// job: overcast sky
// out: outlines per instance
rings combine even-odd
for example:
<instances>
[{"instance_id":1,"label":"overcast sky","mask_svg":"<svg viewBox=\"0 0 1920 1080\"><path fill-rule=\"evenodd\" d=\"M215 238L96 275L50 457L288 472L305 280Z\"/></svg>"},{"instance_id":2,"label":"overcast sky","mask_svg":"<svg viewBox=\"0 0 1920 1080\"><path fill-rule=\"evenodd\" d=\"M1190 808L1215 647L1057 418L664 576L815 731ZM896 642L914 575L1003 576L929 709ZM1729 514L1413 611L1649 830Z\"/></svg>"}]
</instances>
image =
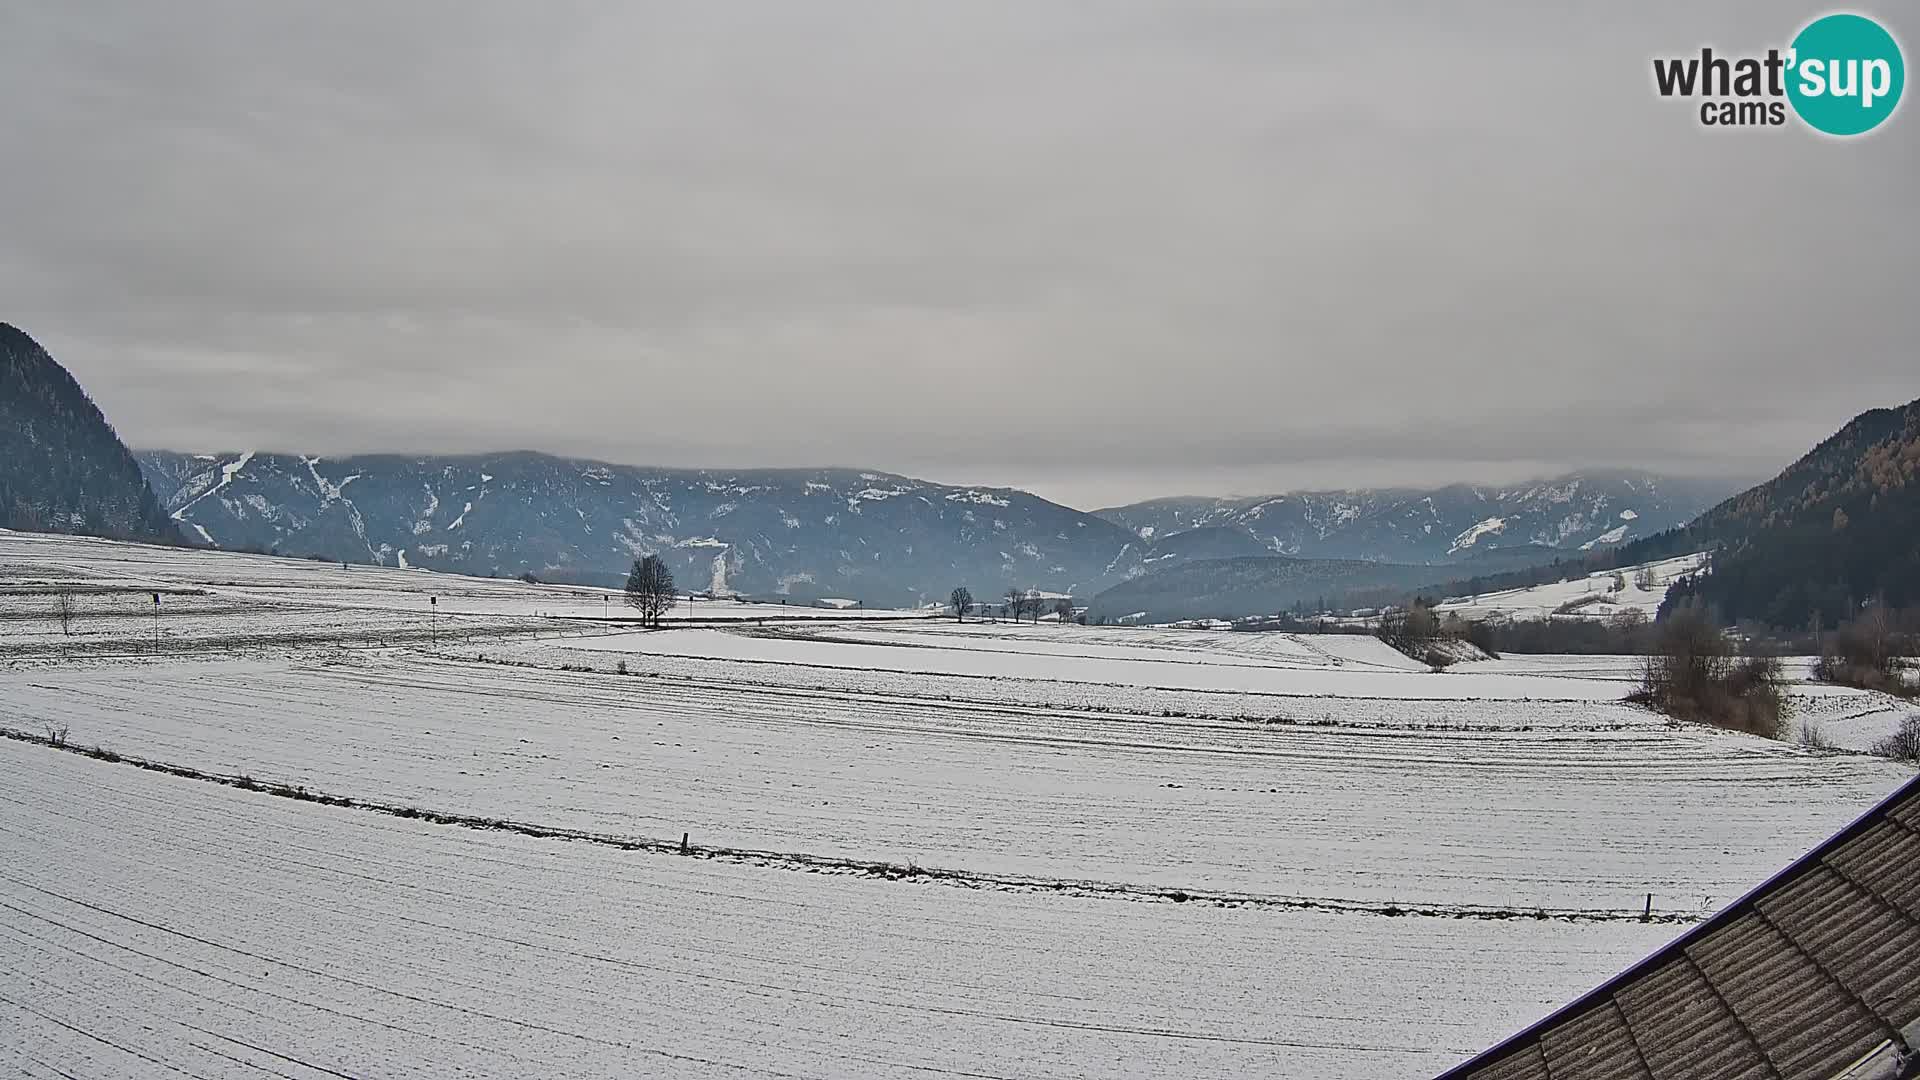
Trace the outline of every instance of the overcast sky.
<instances>
[{"instance_id":1,"label":"overcast sky","mask_svg":"<svg viewBox=\"0 0 1920 1080\"><path fill-rule=\"evenodd\" d=\"M664 466L858 464L942 480L1022 486L1082 507L1157 495L1517 477L1573 466L1624 465L1756 477L1779 468L1861 409L1920 397L1920 116L1913 101L1866 139L1830 141L1802 128L1703 130L1693 106L1653 95L1650 57L1782 45L1819 7L1791 4L1008 2L723 2L65 3L0 2L0 318L26 328L75 373L132 445L184 449L472 451L523 447ZM1914 56L1920 13L1884 4L1879 12Z\"/></svg>"}]
</instances>

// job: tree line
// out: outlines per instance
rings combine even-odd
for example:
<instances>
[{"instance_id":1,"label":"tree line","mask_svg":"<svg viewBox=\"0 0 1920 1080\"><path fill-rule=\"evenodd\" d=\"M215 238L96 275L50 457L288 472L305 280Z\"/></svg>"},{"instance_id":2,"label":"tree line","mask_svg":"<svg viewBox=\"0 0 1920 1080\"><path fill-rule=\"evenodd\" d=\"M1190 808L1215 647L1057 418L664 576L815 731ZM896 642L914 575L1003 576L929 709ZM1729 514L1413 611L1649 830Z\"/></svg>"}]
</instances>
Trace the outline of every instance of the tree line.
<instances>
[{"instance_id":1,"label":"tree line","mask_svg":"<svg viewBox=\"0 0 1920 1080\"><path fill-rule=\"evenodd\" d=\"M1009 587L1004 594L1004 602L998 608L999 616L1015 621L1030 617L1036 625L1041 615L1052 612L1062 624L1073 620L1075 609L1070 598L1063 597L1049 598L1039 595L1037 590ZM991 605L978 605L968 586L958 586L950 592L948 605L954 613L957 621L961 621L978 606L991 612Z\"/></svg>"}]
</instances>

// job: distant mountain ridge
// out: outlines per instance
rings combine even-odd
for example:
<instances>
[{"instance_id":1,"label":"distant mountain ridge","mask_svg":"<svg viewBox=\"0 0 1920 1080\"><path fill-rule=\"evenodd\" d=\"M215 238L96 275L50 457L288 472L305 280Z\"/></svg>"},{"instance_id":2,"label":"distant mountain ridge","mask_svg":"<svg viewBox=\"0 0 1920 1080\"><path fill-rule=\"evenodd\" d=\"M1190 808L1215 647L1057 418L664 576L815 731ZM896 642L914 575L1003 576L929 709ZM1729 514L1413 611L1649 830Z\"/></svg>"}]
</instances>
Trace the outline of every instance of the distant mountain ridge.
<instances>
[{"instance_id":1,"label":"distant mountain ridge","mask_svg":"<svg viewBox=\"0 0 1920 1080\"><path fill-rule=\"evenodd\" d=\"M191 536L213 545L483 574L528 572L559 579L615 584L637 554L661 553L684 588L795 598L854 597L873 604L938 603L958 584L986 597L1012 585L1090 596L1119 583L1194 561L1271 555L1274 541L1232 519L1146 538L1126 526L1013 489L944 485L877 471L842 469L697 470L631 466L527 452L442 456L366 455L338 458L278 453L187 454L147 450L138 460L167 509ZM1462 525L1419 503L1431 524L1407 562L1465 561L1495 545L1475 542L1433 543L1426 538L1450 528L1450 542L1482 519ZM1381 561L1371 550L1406 551L1407 545L1363 543L1386 528L1362 512L1345 538L1362 544L1357 552L1330 531L1316 537L1314 554ZM1368 507L1401 505L1407 493L1366 493ZM1594 499L1562 508L1577 516L1594 512ZM1639 502L1653 515L1668 511L1663 502ZM1338 504L1326 504L1329 521L1346 512ZM1557 536L1585 536L1563 523ZM1250 505L1249 521L1272 510Z\"/></svg>"},{"instance_id":2,"label":"distant mountain ridge","mask_svg":"<svg viewBox=\"0 0 1920 1080\"><path fill-rule=\"evenodd\" d=\"M1101 519L1013 489L935 484L889 473L842 469L695 470L628 466L527 452L453 456L366 455L341 458L265 453L197 455L147 450L139 461L174 517L208 544L481 574L530 572L559 579L616 583L639 554L656 553L667 559L681 588L800 598L851 597L873 604L943 603L950 588L964 584L984 598L1010 585L1087 593L1140 571L1132 534Z\"/></svg>"},{"instance_id":3,"label":"distant mountain ridge","mask_svg":"<svg viewBox=\"0 0 1920 1080\"><path fill-rule=\"evenodd\" d=\"M1627 470L1594 470L1508 487L1456 484L1430 489L1364 489L1302 492L1242 498L1173 497L1094 511L1151 542L1183 531L1201 528L1234 528L1252 537L1264 554L1306 558L1333 558L1405 563L1451 562L1482 550L1534 545L1565 550L1586 550L1623 543L1682 525L1729 492L1731 482L1687 479Z\"/></svg>"},{"instance_id":4,"label":"distant mountain ridge","mask_svg":"<svg viewBox=\"0 0 1920 1080\"><path fill-rule=\"evenodd\" d=\"M135 459L73 376L23 330L0 322L0 528L86 534L128 539L176 541L179 535L146 482Z\"/></svg>"},{"instance_id":5,"label":"distant mountain ridge","mask_svg":"<svg viewBox=\"0 0 1920 1080\"><path fill-rule=\"evenodd\" d=\"M1468 595L1528 587L1703 552L1710 553L1705 570L1668 588L1663 612L1679 605L1701 605L1727 623L1753 620L1786 631L1836 626L1876 599L1894 608L1920 608L1920 433L1920 399L1903 406L1870 410L1857 416L1773 478L1717 502L1684 525L1622 544L1555 553L1550 563L1502 567L1497 547L1453 565L1471 574L1429 579L1415 588L1436 595ZM1250 567L1223 560L1185 564L1175 571L1194 586L1189 593L1204 593L1213 577L1260 586ZM1410 591L1404 583L1387 580L1363 584L1351 573L1341 589L1328 588L1328 596L1367 603L1398 602ZM1095 600L1105 607L1139 603L1129 582ZM1293 570L1271 569L1276 587L1292 587ZM1166 590L1168 599L1179 599L1179 590Z\"/></svg>"}]
</instances>

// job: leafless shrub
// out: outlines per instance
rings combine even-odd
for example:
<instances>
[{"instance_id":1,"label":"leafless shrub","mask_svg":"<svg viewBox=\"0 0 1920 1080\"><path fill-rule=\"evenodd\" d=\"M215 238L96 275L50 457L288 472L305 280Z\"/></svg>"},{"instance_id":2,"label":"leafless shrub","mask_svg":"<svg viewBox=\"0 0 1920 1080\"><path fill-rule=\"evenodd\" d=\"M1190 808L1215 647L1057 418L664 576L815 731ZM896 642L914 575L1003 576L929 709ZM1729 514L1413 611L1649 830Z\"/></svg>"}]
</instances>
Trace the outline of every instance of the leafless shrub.
<instances>
[{"instance_id":1,"label":"leafless shrub","mask_svg":"<svg viewBox=\"0 0 1920 1080\"><path fill-rule=\"evenodd\" d=\"M1595 593L1581 596L1562 603L1554 609L1554 614L1576 614L1589 607L1600 605L1612 606L1618 602L1608 596Z\"/></svg>"},{"instance_id":2,"label":"leafless shrub","mask_svg":"<svg viewBox=\"0 0 1920 1080\"><path fill-rule=\"evenodd\" d=\"M1870 747L1870 753L1903 762L1920 762L1920 713L1905 717L1895 732L1876 742Z\"/></svg>"},{"instance_id":3,"label":"leafless shrub","mask_svg":"<svg viewBox=\"0 0 1920 1080\"><path fill-rule=\"evenodd\" d=\"M1920 696L1920 687L1909 678L1909 663L1902 654L1915 644L1898 632L1892 612L1882 604L1874 604L1840 627L1826 641L1812 671L1813 677L1820 681L1889 693L1908 698Z\"/></svg>"},{"instance_id":4,"label":"leafless shrub","mask_svg":"<svg viewBox=\"0 0 1920 1080\"><path fill-rule=\"evenodd\" d=\"M1735 657L1726 635L1703 614L1693 609L1680 610L1658 625L1656 651L1647 658L1640 687L1627 700L1651 707L1676 718L1775 739L1786 737L1787 700L1780 661L1772 656Z\"/></svg>"},{"instance_id":5,"label":"leafless shrub","mask_svg":"<svg viewBox=\"0 0 1920 1080\"><path fill-rule=\"evenodd\" d=\"M1632 635L1641 631L1647 626L1649 619L1643 610L1631 607L1622 609L1609 617L1609 626L1625 635Z\"/></svg>"},{"instance_id":6,"label":"leafless shrub","mask_svg":"<svg viewBox=\"0 0 1920 1080\"><path fill-rule=\"evenodd\" d=\"M1804 720L1800 726L1798 739L1799 745L1805 748L1817 750L1832 750L1836 748L1834 744L1821 727L1809 720Z\"/></svg>"}]
</instances>

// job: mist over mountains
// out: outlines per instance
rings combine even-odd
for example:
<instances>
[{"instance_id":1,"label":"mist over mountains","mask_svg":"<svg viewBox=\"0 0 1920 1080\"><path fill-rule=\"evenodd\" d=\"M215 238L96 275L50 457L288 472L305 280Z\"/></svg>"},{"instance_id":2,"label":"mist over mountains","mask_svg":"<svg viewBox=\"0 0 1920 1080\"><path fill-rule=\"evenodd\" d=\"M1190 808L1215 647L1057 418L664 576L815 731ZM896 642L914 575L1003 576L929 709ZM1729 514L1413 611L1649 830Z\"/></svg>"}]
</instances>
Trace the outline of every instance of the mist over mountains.
<instances>
[{"instance_id":1,"label":"mist over mountains","mask_svg":"<svg viewBox=\"0 0 1920 1080\"><path fill-rule=\"evenodd\" d=\"M939 603L959 584L984 600L1011 588L1036 588L1090 600L1118 588L1096 611L1154 600L1144 609L1186 615L1259 611L1323 592L1463 577L1628 544L1686 524L1732 486L1622 470L1582 472L1523 485L1318 491L1245 498L1173 497L1085 512L1012 488L939 484L887 472L853 469L671 469L624 465L523 451L468 455L362 455L343 457L249 451L212 454L126 450L75 380L22 331L0 326L11 452L0 466L0 498L11 526L181 542L331 560L613 585L638 555L660 554L685 589L807 601L838 597L886 607Z\"/></svg>"},{"instance_id":2,"label":"mist over mountains","mask_svg":"<svg viewBox=\"0 0 1920 1080\"><path fill-rule=\"evenodd\" d=\"M1125 526L1150 542L1191 530L1222 529L1251 537L1260 549L1232 553L1419 563L1451 561L1475 552L1532 545L1581 551L1622 543L1684 524L1733 489L1731 482L1683 479L1643 471L1595 470L1506 487L1454 484L1432 489L1350 489L1236 498L1173 497L1095 511L1098 516Z\"/></svg>"}]
</instances>

